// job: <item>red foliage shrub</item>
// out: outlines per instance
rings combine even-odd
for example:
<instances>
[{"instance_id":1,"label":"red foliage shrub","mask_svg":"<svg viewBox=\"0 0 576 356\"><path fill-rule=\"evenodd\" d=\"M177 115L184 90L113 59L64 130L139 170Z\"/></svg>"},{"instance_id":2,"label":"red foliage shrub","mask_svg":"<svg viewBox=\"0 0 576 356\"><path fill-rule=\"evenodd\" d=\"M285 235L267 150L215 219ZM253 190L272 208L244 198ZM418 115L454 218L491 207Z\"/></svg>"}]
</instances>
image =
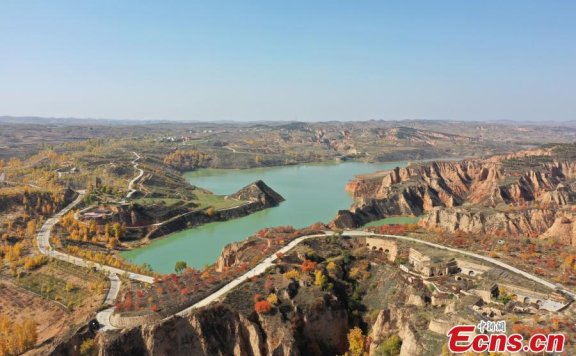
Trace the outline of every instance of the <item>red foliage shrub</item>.
<instances>
[{"instance_id":1,"label":"red foliage shrub","mask_svg":"<svg viewBox=\"0 0 576 356\"><path fill-rule=\"evenodd\" d=\"M286 233L292 233L295 231L294 227L290 226L280 226L272 228L272 232L275 233L285 234Z\"/></svg>"},{"instance_id":2,"label":"red foliage shrub","mask_svg":"<svg viewBox=\"0 0 576 356\"><path fill-rule=\"evenodd\" d=\"M301 267L302 272L306 273L309 272L313 271L316 269L317 263L313 261L305 259L302 264Z\"/></svg>"},{"instance_id":3,"label":"red foliage shrub","mask_svg":"<svg viewBox=\"0 0 576 356\"><path fill-rule=\"evenodd\" d=\"M132 300L131 298L127 298L124 300L123 309L126 310L131 310L132 306Z\"/></svg>"},{"instance_id":4,"label":"red foliage shrub","mask_svg":"<svg viewBox=\"0 0 576 356\"><path fill-rule=\"evenodd\" d=\"M261 300L255 303L255 311L260 314L266 314L270 312L272 308L272 305L266 300Z\"/></svg>"},{"instance_id":5,"label":"red foliage shrub","mask_svg":"<svg viewBox=\"0 0 576 356\"><path fill-rule=\"evenodd\" d=\"M407 229L406 225L398 225L395 224L391 225L386 225L378 226L373 229L376 233L383 234L398 235L402 235L406 233Z\"/></svg>"}]
</instances>

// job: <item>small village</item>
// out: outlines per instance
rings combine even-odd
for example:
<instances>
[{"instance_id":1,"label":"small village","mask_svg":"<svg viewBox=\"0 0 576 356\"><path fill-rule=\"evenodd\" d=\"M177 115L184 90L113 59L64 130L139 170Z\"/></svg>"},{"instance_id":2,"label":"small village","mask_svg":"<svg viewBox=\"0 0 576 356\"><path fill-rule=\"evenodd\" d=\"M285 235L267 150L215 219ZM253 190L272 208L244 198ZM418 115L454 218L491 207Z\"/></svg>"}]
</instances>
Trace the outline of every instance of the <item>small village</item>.
<instances>
[{"instance_id":1,"label":"small village","mask_svg":"<svg viewBox=\"0 0 576 356\"><path fill-rule=\"evenodd\" d=\"M494 266L433 249L419 246L415 247L399 247L397 242L380 238L370 238L365 238L366 247L375 252L384 253L390 262L398 262L399 258L404 260L397 265L406 275L406 280L413 285L423 284L432 287L433 292L431 298L422 296L422 303L430 303L434 305L455 297L476 296L478 300L471 307L484 317L493 318L501 315L505 312L528 314L533 314L541 310L552 312L557 312L568 306L572 301L571 297L558 290L551 290Z\"/></svg>"}]
</instances>

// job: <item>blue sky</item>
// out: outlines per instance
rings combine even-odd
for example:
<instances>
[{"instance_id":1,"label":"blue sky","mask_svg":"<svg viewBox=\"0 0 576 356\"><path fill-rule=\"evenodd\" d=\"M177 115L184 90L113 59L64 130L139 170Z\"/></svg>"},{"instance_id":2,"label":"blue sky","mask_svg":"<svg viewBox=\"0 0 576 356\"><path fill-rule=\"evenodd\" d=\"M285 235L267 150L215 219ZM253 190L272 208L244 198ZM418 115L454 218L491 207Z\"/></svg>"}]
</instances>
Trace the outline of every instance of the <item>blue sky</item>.
<instances>
[{"instance_id":1,"label":"blue sky","mask_svg":"<svg viewBox=\"0 0 576 356\"><path fill-rule=\"evenodd\" d=\"M219 1L41 0L36 1L2 0L0 4L0 115L194 120L341 120L396 119L511 120L576 120L576 2L572 0L542 1L527 0L381 1L305 0Z\"/></svg>"}]
</instances>

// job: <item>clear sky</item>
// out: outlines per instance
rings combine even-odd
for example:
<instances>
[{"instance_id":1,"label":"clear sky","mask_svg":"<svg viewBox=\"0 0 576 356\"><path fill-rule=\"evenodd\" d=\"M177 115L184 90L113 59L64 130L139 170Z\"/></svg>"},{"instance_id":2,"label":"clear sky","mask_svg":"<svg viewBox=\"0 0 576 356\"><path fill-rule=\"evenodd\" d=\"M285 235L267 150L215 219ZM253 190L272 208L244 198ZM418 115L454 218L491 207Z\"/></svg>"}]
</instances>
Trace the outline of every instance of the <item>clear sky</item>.
<instances>
[{"instance_id":1,"label":"clear sky","mask_svg":"<svg viewBox=\"0 0 576 356\"><path fill-rule=\"evenodd\" d=\"M0 115L70 117L199 120L355 120L382 119L529 120L576 120L576 0L423 0L419 1L323 0L194 1L70 0L1 0L0 5Z\"/></svg>"}]
</instances>

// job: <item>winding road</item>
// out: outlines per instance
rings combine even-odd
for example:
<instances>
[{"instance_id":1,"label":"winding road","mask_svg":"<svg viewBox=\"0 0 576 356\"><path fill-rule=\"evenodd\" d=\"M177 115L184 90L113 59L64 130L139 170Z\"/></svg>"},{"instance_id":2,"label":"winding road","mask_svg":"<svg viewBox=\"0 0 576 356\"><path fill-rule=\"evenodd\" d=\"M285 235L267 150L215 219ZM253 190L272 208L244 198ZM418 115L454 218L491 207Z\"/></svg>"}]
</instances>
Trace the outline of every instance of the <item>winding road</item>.
<instances>
[{"instance_id":1,"label":"winding road","mask_svg":"<svg viewBox=\"0 0 576 356\"><path fill-rule=\"evenodd\" d=\"M140 274L134 273L117 268L93 262L55 250L53 248L50 244L51 231L60 218L81 202L85 193L84 191L79 191L78 197L70 204L55 215L47 220L40 229L37 235L37 242L38 248L41 253L51 257L77 265L82 267L91 268L109 273L121 275L125 275L129 278L138 281L146 283L153 283L154 279L153 277Z\"/></svg>"},{"instance_id":2,"label":"winding road","mask_svg":"<svg viewBox=\"0 0 576 356\"><path fill-rule=\"evenodd\" d=\"M50 238L51 230L61 217L81 202L85 191L79 191L78 197L61 211L44 223L37 235L38 248L41 253L82 267L93 268L102 271L107 272L111 283L105 302L106 305L112 305L118 296L121 282L118 275L125 275L131 279L146 283L153 283L153 277L132 273L116 268L92 262L54 250L50 245ZM561 284L556 284L507 264L496 259L478 254L410 237L397 235L379 234L357 230L349 230L342 233L346 236L359 236L389 238L428 246L476 258L498 266L513 273L520 275L553 290L559 290L576 301L576 294ZM230 282L218 290L191 306L165 319L171 319L174 315L185 316L195 309L203 307L219 300L229 292L244 282L256 276L263 274L268 268L272 267L277 259L277 253L285 254L299 244L309 239L333 235L333 231L326 231L321 234L306 235L295 239L270 256L266 258L253 268ZM110 317L114 311L112 307L97 313L97 319L103 326L102 330L118 329L110 323ZM132 185L142 176L141 172L131 183Z\"/></svg>"},{"instance_id":3,"label":"winding road","mask_svg":"<svg viewBox=\"0 0 576 356\"><path fill-rule=\"evenodd\" d=\"M122 275L137 281L150 284L154 281L153 277L127 271L117 268L93 262L54 250L50 243L51 232L53 228L63 216L81 202L86 192L82 190L77 192L78 194L77 198L71 203L45 222L38 232L37 237L37 245L38 249L41 254L86 268L92 268L107 273L110 281L110 286L103 305L113 305L119 293L121 285L121 281L118 275ZM128 185L128 193L125 199L129 199L137 190L133 187L144 174L144 170L138 168L138 162L141 156L135 152L131 152L137 157L131 163L138 172L137 176L130 181ZM110 322L110 317L114 311L113 306L99 312L96 318L102 326L102 330L116 329Z\"/></svg>"},{"instance_id":4,"label":"winding road","mask_svg":"<svg viewBox=\"0 0 576 356\"><path fill-rule=\"evenodd\" d=\"M560 284L553 284L543 279L502 262L495 259L470 252L449 247L409 237L396 235L385 235L356 230L344 231L343 235L348 236L353 236L380 237L396 239L425 245L465 255L486 261L493 264L543 285L548 288L558 289L576 300L576 294ZM280 252L285 254L303 241L313 238L334 235L335 233L331 231L325 231L324 234L318 234L303 236L294 240L269 257L264 260L252 269L241 276L235 279L220 289L204 299L185 309L177 313L178 316L184 316L190 313L192 310L206 306L218 300L237 286L255 276L262 274L269 268L273 266L277 257L276 253ZM171 316L164 319L171 318Z\"/></svg>"},{"instance_id":5,"label":"winding road","mask_svg":"<svg viewBox=\"0 0 576 356\"><path fill-rule=\"evenodd\" d=\"M210 304L215 301L216 301L242 283L253 277L264 273L266 270L274 265L274 261L278 258L276 254L280 253L285 254L300 243L308 239L332 235L335 233L331 231L328 231L323 234L308 235L297 238L270 256L265 259L252 269L241 276L240 276L202 300L187 308L177 313L178 316L184 316L193 310ZM171 318L169 317L165 319Z\"/></svg>"},{"instance_id":6,"label":"winding road","mask_svg":"<svg viewBox=\"0 0 576 356\"><path fill-rule=\"evenodd\" d=\"M128 192L125 199L129 199L131 198L133 194L137 192L137 189L134 188L134 186L142 177L144 173L144 169L138 168L138 163L137 163L141 158L141 157L138 153L134 152L131 152L137 157L131 162L134 168L135 169L139 172L137 176L130 181L128 185Z\"/></svg>"},{"instance_id":7,"label":"winding road","mask_svg":"<svg viewBox=\"0 0 576 356\"><path fill-rule=\"evenodd\" d=\"M111 273L109 276L110 283L110 287L103 305L113 305L119 293L121 285L121 282L117 274ZM110 319L114 311L114 307L109 307L109 308L99 311L96 316L96 319L101 326L102 331L118 329L111 324Z\"/></svg>"},{"instance_id":8,"label":"winding road","mask_svg":"<svg viewBox=\"0 0 576 356\"><path fill-rule=\"evenodd\" d=\"M124 275L131 279L141 282L148 283L153 283L154 279L153 277L130 272L120 269L96 263L74 256L54 250L50 243L51 232L53 228L63 216L81 202L85 194L85 191L78 191L78 197L71 203L44 223L37 234L37 246L40 253L75 265L87 268L94 268L100 271L106 272L110 281L110 287L105 298L104 305L113 305L120 291L121 282L118 275ZM97 314L97 320L103 326L103 330L116 329L111 324L109 320L114 310L113 308L109 308L101 311Z\"/></svg>"},{"instance_id":9,"label":"winding road","mask_svg":"<svg viewBox=\"0 0 576 356\"><path fill-rule=\"evenodd\" d=\"M409 237L396 235L385 235L356 230L344 231L343 235L348 236L353 236L380 237L396 239L421 244L473 257L491 263L509 271L523 276L548 288L557 289L576 300L576 294L560 284L555 284L505 263L492 258L470 252L449 247ZM206 306L218 300L239 285L253 277L261 274L274 265L274 262L277 258L276 253L261 262L255 267L241 276L235 279L220 289L204 299L189 307L177 313L178 316L185 316L195 309ZM333 231L325 231L324 234L309 235L300 237L294 240L278 251L284 254L302 242L312 238L334 235ZM172 318L170 316L164 319Z\"/></svg>"}]
</instances>

